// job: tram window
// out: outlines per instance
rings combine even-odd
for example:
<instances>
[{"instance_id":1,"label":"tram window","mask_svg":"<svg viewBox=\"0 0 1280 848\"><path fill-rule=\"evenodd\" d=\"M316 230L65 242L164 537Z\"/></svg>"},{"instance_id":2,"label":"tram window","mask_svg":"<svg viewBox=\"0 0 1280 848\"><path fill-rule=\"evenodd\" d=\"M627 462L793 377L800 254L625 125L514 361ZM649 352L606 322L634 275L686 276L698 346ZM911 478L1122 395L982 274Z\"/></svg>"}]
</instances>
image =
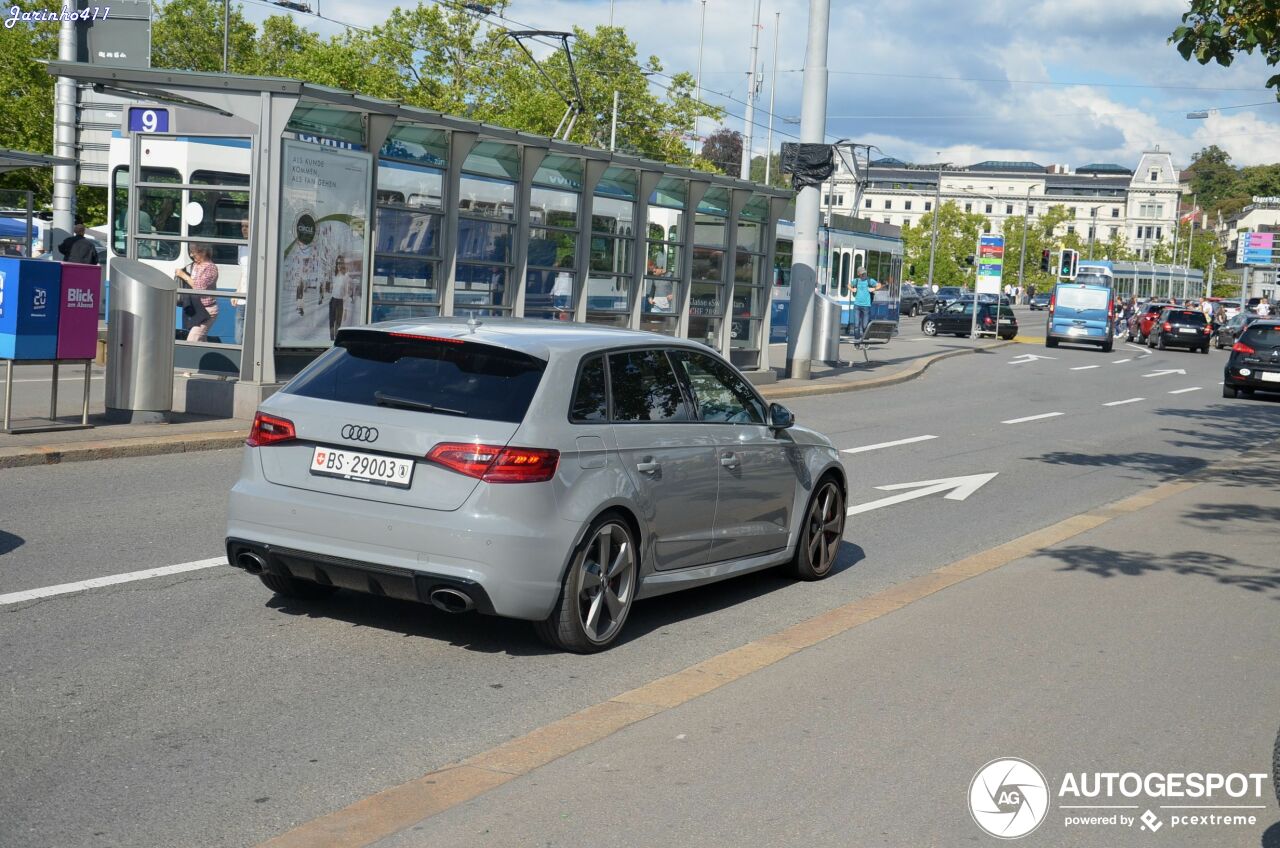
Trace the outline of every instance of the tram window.
<instances>
[{"instance_id":1,"label":"tram window","mask_svg":"<svg viewBox=\"0 0 1280 848\"><path fill-rule=\"evenodd\" d=\"M839 255L840 259L838 273L839 293L841 297L848 297L850 289L850 285L852 257L848 252L843 252Z\"/></svg>"},{"instance_id":2,"label":"tram window","mask_svg":"<svg viewBox=\"0 0 1280 848\"><path fill-rule=\"evenodd\" d=\"M118 256L124 256L127 252L128 173L128 168L118 167L113 170L112 179L112 203L113 207L112 226L112 252Z\"/></svg>"},{"instance_id":3,"label":"tram window","mask_svg":"<svg viewBox=\"0 0 1280 848\"><path fill-rule=\"evenodd\" d=\"M175 189L150 189L138 188L139 208L134 224L136 235L142 235L157 232L157 218L165 233L179 234L177 208L182 193ZM129 168L121 165L113 170L113 193L111 214L113 251L118 255L125 255L127 248L126 240L131 211L128 202ZM139 242L139 258L177 259L182 246L176 242L161 242L148 240ZM143 167L141 171L141 182L154 183L182 183L182 177L177 170L169 168Z\"/></svg>"}]
</instances>

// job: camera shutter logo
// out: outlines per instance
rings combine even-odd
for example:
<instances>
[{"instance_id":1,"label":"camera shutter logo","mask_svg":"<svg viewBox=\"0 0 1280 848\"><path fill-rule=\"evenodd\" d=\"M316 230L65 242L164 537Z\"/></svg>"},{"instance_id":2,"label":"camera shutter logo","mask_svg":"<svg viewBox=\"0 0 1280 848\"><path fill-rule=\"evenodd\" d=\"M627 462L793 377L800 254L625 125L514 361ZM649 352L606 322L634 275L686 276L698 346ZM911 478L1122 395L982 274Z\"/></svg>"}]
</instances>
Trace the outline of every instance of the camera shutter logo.
<instances>
[{"instance_id":1,"label":"camera shutter logo","mask_svg":"<svg viewBox=\"0 0 1280 848\"><path fill-rule=\"evenodd\" d=\"M377 429L372 427L348 424L343 427L341 431L342 438L354 441L358 441L371 443L377 440L379 433Z\"/></svg>"},{"instance_id":2,"label":"camera shutter logo","mask_svg":"<svg viewBox=\"0 0 1280 848\"><path fill-rule=\"evenodd\" d=\"M984 831L992 836L1003 839L1016 839L1030 834L1041 824L1048 812L1050 799L1048 785L1043 775L1034 765L1018 758L1001 758L988 763L975 774L969 787L968 802L971 814L976 824Z\"/></svg>"}]
</instances>

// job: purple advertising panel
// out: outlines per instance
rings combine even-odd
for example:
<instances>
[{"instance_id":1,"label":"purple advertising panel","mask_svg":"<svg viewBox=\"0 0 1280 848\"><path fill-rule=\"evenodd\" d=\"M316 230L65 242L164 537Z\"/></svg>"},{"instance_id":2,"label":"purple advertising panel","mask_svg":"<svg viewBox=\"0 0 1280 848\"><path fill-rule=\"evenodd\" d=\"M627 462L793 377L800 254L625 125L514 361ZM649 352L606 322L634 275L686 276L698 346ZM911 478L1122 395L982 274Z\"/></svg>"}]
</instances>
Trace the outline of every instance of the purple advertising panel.
<instances>
[{"instance_id":1,"label":"purple advertising panel","mask_svg":"<svg viewBox=\"0 0 1280 848\"><path fill-rule=\"evenodd\" d=\"M96 354L98 331L98 308L101 295L101 271L98 266L63 263L61 267L61 293L57 339L57 359L92 359Z\"/></svg>"}]
</instances>

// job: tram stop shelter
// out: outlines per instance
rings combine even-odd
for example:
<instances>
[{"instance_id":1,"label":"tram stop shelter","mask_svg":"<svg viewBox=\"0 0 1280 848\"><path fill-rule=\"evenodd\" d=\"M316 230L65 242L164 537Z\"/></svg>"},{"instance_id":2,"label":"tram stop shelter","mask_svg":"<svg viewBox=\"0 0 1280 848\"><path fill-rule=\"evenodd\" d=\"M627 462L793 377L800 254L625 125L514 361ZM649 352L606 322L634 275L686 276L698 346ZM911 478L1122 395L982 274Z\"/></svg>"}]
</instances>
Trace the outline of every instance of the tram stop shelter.
<instances>
[{"instance_id":1,"label":"tram stop shelter","mask_svg":"<svg viewBox=\"0 0 1280 848\"><path fill-rule=\"evenodd\" d=\"M35 213L33 192L25 190L7 190L0 190L0 207L6 207L6 214L0 217L0 245L21 245L19 255L30 256L35 232L33 222ZM75 161L59 157L0 148L0 174L6 174L12 171L31 168L42 169L63 165L73 165Z\"/></svg>"},{"instance_id":2,"label":"tram stop shelter","mask_svg":"<svg viewBox=\"0 0 1280 848\"><path fill-rule=\"evenodd\" d=\"M697 339L718 350L746 372L769 376L768 336L776 225L793 192L503 128L297 80L50 62L47 71L129 99L111 155L111 255L143 260L169 272L185 265L190 243L209 244L219 268L216 320L205 341L187 341L178 326L174 367L208 377L224 407L195 409L249 417L259 402L331 345L335 325L439 315L499 316L598 323Z\"/></svg>"}]
</instances>

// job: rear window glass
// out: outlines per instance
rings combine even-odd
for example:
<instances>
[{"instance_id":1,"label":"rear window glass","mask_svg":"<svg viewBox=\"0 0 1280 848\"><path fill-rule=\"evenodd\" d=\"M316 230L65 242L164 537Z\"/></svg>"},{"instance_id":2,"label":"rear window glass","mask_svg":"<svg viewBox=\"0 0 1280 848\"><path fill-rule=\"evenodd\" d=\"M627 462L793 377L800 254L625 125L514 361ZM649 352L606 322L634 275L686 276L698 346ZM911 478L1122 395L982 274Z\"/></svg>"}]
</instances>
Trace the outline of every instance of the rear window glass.
<instances>
[{"instance_id":1,"label":"rear window glass","mask_svg":"<svg viewBox=\"0 0 1280 848\"><path fill-rule=\"evenodd\" d=\"M1252 322L1245 331L1239 340L1250 345L1263 346L1273 346L1280 345L1280 325L1260 325Z\"/></svg>"},{"instance_id":2,"label":"rear window glass","mask_svg":"<svg viewBox=\"0 0 1280 848\"><path fill-rule=\"evenodd\" d=\"M1189 310L1180 310L1175 312L1169 312L1166 316L1166 320L1184 324L1198 324L1202 325L1206 323L1206 318L1202 312Z\"/></svg>"},{"instance_id":3,"label":"rear window glass","mask_svg":"<svg viewBox=\"0 0 1280 848\"><path fill-rule=\"evenodd\" d=\"M1088 310L1106 310L1110 297L1110 292L1106 290L1069 287L1059 287L1057 291L1056 308L1061 309Z\"/></svg>"},{"instance_id":4,"label":"rear window glass","mask_svg":"<svg viewBox=\"0 0 1280 848\"><path fill-rule=\"evenodd\" d=\"M606 422L608 417L606 380L603 356L598 355L590 358L582 366L575 391L571 413L571 420L575 422Z\"/></svg>"},{"instance_id":5,"label":"rear window glass","mask_svg":"<svg viewBox=\"0 0 1280 848\"><path fill-rule=\"evenodd\" d=\"M380 406L518 424L523 419L547 363L526 354L480 343L397 336L384 332L361 330L341 330L334 348L315 362L284 389L286 393L326 400L370 406Z\"/></svg>"}]
</instances>

